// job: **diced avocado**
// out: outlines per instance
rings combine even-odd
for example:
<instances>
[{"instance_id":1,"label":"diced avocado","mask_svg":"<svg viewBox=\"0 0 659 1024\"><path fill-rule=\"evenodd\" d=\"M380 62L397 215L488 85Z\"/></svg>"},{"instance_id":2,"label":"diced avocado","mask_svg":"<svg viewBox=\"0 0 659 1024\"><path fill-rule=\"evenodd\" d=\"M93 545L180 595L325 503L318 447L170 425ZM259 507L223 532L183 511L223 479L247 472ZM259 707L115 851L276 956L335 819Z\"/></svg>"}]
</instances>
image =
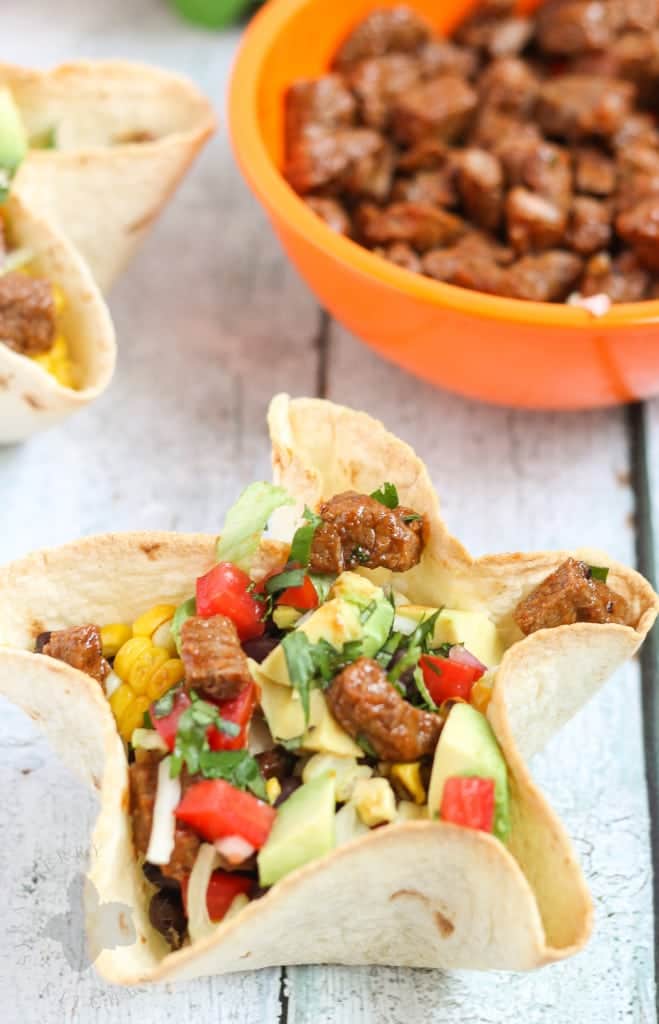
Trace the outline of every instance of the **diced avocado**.
<instances>
[{"instance_id":1,"label":"diced avocado","mask_svg":"<svg viewBox=\"0 0 659 1024\"><path fill-rule=\"evenodd\" d=\"M275 625L282 630L292 629L300 618L302 613L298 610L290 606L282 605L275 608L272 615Z\"/></svg>"},{"instance_id":2,"label":"diced avocado","mask_svg":"<svg viewBox=\"0 0 659 1024\"><path fill-rule=\"evenodd\" d=\"M401 800L397 806L396 823L402 823L413 820L422 820L428 817L428 810L427 805L419 805L410 801Z\"/></svg>"},{"instance_id":3,"label":"diced avocado","mask_svg":"<svg viewBox=\"0 0 659 1024\"><path fill-rule=\"evenodd\" d=\"M8 172L8 176L11 177L26 155L28 148L27 136L20 112L13 98L11 91L7 88L0 88L0 169Z\"/></svg>"},{"instance_id":4,"label":"diced avocado","mask_svg":"<svg viewBox=\"0 0 659 1024\"><path fill-rule=\"evenodd\" d=\"M330 592L330 598L336 598L347 597L360 602L365 606L372 601L383 597L382 589L372 583L369 579L354 572L346 571L339 575L332 585Z\"/></svg>"},{"instance_id":5,"label":"diced avocado","mask_svg":"<svg viewBox=\"0 0 659 1024\"><path fill-rule=\"evenodd\" d=\"M261 690L261 706L271 733L276 740L288 740L302 736L305 731L305 721L304 710L298 693L287 686L282 686L272 682L256 667L250 662L250 670ZM326 703L320 690L312 690L310 694L310 725L317 725L324 717L327 711Z\"/></svg>"},{"instance_id":6,"label":"diced avocado","mask_svg":"<svg viewBox=\"0 0 659 1024\"><path fill-rule=\"evenodd\" d=\"M440 611L436 623L432 643L435 648L445 643L456 644L463 644L465 648L489 668L500 664L504 651L504 645L495 625L485 613L445 608ZM416 605L402 605L397 608L397 615L409 620L419 622L430 617L437 609Z\"/></svg>"},{"instance_id":7,"label":"diced avocado","mask_svg":"<svg viewBox=\"0 0 659 1024\"><path fill-rule=\"evenodd\" d=\"M348 757L363 757L364 751L335 720L328 708L325 699L321 697L325 710L316 723L312 722L303 737L301 745L305 750L325 753ZM319 694L319 691L311 691Z\"/></svg>"},{"instance_id":8,"label":"diced avocado","mask_svg":"<svg viewBox=\"0 0 659 1024\"><path fill-rule=\"evenodd\" d=\"M316 753L306 762L302 774L303 782L308 782L322 775L329 774L335 779L335 796L338 803L343 803L351 799L355 784L359 779L370 778L374 772L369 766L358 764L356 758L352 756L339 756L321 753Z\"/></svg>"},{"instance_id":9,"label":"diced avocado","mask_svg":"<svg viewBox=\"0 0 659 1024\"><path fill-rule=\"evenodd\" d=\"M280 806L270 835L258 855L259 880L261 886L270 886L295 869L329 852L335 845L335 796L334 779L328 774L301 786Z\"/></svg>"},{"instance_id":10,"label":"diced avocado","mask_svg":"<svg viewBox=\"0 0 659 1024\"><path fill-rule=\"evenodd\" d=\"M461 703L455 705L450 712L436 748L428 793L429 815L434 818L438 817L446 778L455 776L493 778L495 783L495 800L494 833L504 841L510 829L509 791L506 764L494 734L485 716L469 705Z\"/></svg>"}]
</instances>

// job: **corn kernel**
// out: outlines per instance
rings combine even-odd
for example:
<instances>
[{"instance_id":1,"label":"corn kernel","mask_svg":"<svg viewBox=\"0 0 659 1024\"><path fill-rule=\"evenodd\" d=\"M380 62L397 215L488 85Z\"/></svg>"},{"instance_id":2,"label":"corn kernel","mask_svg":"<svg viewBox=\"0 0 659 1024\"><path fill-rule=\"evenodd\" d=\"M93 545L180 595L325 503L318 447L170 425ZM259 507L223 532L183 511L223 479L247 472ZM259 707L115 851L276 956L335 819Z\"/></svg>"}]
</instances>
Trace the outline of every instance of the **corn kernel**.
<instances>
[{"instance_id":1,"label":"corn kernel","mask_svg":"<svg viewBox=\"0 0 659 1024\"><path fill-rule=\"evenodd\" d=\"M46 372L51 373L53 372L52 350L36 355L32 356L33 361L42 367Z\"/></svg>"},{"instance_id":2,"label":"corn kernel","mask_svg":"<svg viewBox=\"0 0 659 1024\"><path fill-rule=\"evenodd\" d=\"M133 637L144 636L151 637L156 630L166 621L172 618L176 609L171 605L156 605L135 620L133 624Z\"/></svg>"},{"instance_id":3,"label":"corn kernel","mask_svg":"<svg viewBox=\"0 0 659 1024\"><path fill-rule=\"evenodd\" d=\"M281 793L281 785L279 781L276 777L271 777L266 782L265 787L268 800L271 805L273 805Z\"/></svg>"},{"instance_id":4,"label":"corn kernel","mask_svg":"<svg viewBox=\"0 0 659 1024\"><path fill-rule=\"evenodd\" d=\"M155 671L148 682L146 692L151 700L157 700L175 685L183 679L185 674L183 664L181 660L177 658L170 658L162 664Z\"/></svg>"},{"instance_id":5,"label":"corn kernel","mask_svg":"<svg viewBox=\"0 0 659 1024\"><path fill-rule=\"evenodd\" d=\"M371 827L395 820L396 816L396 803L394 793L389 782L384 778L358 779L354 788L352 799L361 820L367 826Z\"/></svg>"},{"instance_id":6,"label":"corn kernel","mask_svg":"<svg viewBox=\"0 0 659 1024\"><path fill-rule=\"evenodd\" d=\"M137 695L145 695L148 684L155 671L163 665L169 658L168 652L162 648L157 648L150 644L149 648L141 652L132 662L127 681Z\"/></svg>"},{"instance_id":7,"label":"corn kernel","mask_svg":"<svg viewBox=\"0 0 659 1024\"><path fill-rule=\"evenodd\" d=\"M118 721L119 730L122 738L128 741L135 729L142 725L144 717L144 713L148 710L149 702L147 697L138 697L128 707Z\"/></svg>"},{"instance_id":8,"label":"corn kernel","mask_svg":"<svg viewBox=\"0 0 659 1024\"><path fill-rule=\"evenodd\" d=\"M399 782L413 799L416 804L422 805L426 800L426 792L421 779L420 768L420 761L407 763L394 763L391 767L391 776Z\"/></svg>"},{"instance_id":9,"label":"corn kernel","mask_svg":"<svg viewBox=\"0 0 659 1024\"><path fill-rule=\"evenodd\" d=\"M115 658L114 665L114 670L122 680L128 680L132 666L142 652L151 648L151 641L146 637L133 637L122 645Z\"/></svg>"},{"instance_id":10,"label":"corn kernel","mask_svg":"<svg viewBox=\"0 0 659 1024\"><path fill-rule=\"evenodd\" d=\"M123 715L132 703L134 698L133 690L125 683L112 693L112 695L109 699L110 706L118 723Z\"/></svg>"},{"instance_id":11,"label":"corn kernel","mask_svg":"<svg viewBox=\"0 0 659 1024\"><path fill-rule=\"evenodd\" d=\"M114 623L101 627L101 632L102 651L104 658L114 658L122 646L131 638L132 634L131 628L127 625L119 623Z\"/></svg>"},{"instance_id":12,"label":"corn kernel","mask_svg":"<svg viewBox=\"0 0 659 1024\"><path fill-rule=\"evenodd\" d=\"M76 380L74 368L70 361L58 361L53 361L51 372L52 375L62 387L66 387L74 390L76 386Z\"/></svg>"},{"instance_id":13,"label":"corn kernel","mask_svg":"<svg viewBox=\"0 0 659 1024\"><path fill-rule=\"evenodd\" d=\"M485 714L491 699L493 687L493 681L487 674L473 684L470 695L470 702L475 709Z\"/></svg>"}]
</instances>

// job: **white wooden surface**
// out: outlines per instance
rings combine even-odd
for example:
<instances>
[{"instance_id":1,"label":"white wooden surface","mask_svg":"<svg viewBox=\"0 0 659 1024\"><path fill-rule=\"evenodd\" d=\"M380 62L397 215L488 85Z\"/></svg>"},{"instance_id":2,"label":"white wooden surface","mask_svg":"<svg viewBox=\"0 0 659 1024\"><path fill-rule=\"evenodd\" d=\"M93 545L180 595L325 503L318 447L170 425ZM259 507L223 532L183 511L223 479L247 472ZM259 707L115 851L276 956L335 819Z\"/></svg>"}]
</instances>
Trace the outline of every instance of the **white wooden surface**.
<instances>
[{"instance_id":1,"label":"white wooden surface","mask_svg":"<svg viewBox=\"0 0 659 1024\"><path fill-rule=\"evenodd\" d=\"M92 798L67 776L29 721L8 705L0 706L0 871L6 908L0 939L0 1003L3 1022L78 1022L272 1024L285 1018L296 1024L420 1024L424 1022L655 1022L651 868L636 664L631 664L581 713L537 760L534 770L574 837L598 907L595 936L585 952L571 961L532 975L478 975L384 969L294 968L287 976L288 1006L281 1007L279 970L202 981L167 989L122 990L108 987L84 963L77 894L95 808ZM258 206L239 180L222 128L111 298L121 355L114 387L96 406L25 447L0 450L0 561L90 532L128 527L217 530L226 509L246 481L269 474L264 412L273 391L314 394L322 375L317 340L320 317L312 298L285 262ZM622 411L567 415L538 415L486 408L434 390L383 363L333 325L324 351L328 397L372 411L414 445L430 466L450 526L475 552L594 544L631 563L635 558L626 419ZM77 56L124 56L156 62L189 73L214 97L221 114L227 74L239 32L207 34L182 25L160 0L114 0L113 4L4 0L0 59L45 65ZM652 461L659 464L658 406L650 412ZM659 504L659 476L656 472L654 501Z\"/></svg>"}]
</instances>

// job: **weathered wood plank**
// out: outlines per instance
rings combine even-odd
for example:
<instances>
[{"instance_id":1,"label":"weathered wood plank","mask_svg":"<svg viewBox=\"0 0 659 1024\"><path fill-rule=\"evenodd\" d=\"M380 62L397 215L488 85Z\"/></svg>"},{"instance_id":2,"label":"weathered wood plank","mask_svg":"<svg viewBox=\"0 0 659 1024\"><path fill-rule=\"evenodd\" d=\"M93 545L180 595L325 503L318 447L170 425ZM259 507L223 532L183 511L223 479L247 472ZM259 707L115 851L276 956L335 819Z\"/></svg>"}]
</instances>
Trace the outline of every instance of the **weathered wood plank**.
<instances>
[{"instance_id":1,"label":"weathered wood plank","mask_svg":"<svg viewBox=\"0 0 659 1024\"><path fill-rule=\"evenodd\" d=\"M562 732L534 763L534 772L573 836L596 902L596 934L585 952L572 960L531 975L440 973L394 969L289 968L289 1021L298 1024L323 1020L329 1024L475 1021L494 1024L512 1019L531 1023L575 1019L600 1024L629 1020L654 1021L653 944L647 802L644 782L637 664L630 664ZM328 396L374 413L411 443L427 462L440 494L447 524L476 552L599 545L617 557L633 564L632 496L628 484L628 456L624 412L614 411L568 415L541 415L484 407L434 390L391 368L336 328L330 340Z\"/></svg>"},{"instance_id":2,"label":"weathered wood plank","mask_svg":"<svg viewBox=\"0 0 659 1024\"><path fill-rule=\"evenodd\" d=\"M273 391L292 387L302 392L313 391L317 369L313 342L319 317L314 303L285 262L259 208L243 184L230 154L224 126L203 156L111 297L120 348L117 376L109 393L94 407L26 446L0 450L0 562L30 550L98 531L134 528L218 529L228 506L250 479L270 476L265 410ZM252 1024L274 1024L279 1015L279 970L165 988L123 991L105 985L90 968L82 970L83 940L79 887L96 806L90 796L65 774L32 723L2 701L0 721L0 777L5 798L0 813L0 869L7 903L0 953L0 997L7 1021L86 1021L149 1024L166 1020ZM47 2L3 6L4 58L46 65L74 56L126 56L160 63L190 73L218 102L219 115L237 32L221 35L188 29L160 0L81 5L74 0L63 0L55 19Z\"/></svg>"}]
</instances>

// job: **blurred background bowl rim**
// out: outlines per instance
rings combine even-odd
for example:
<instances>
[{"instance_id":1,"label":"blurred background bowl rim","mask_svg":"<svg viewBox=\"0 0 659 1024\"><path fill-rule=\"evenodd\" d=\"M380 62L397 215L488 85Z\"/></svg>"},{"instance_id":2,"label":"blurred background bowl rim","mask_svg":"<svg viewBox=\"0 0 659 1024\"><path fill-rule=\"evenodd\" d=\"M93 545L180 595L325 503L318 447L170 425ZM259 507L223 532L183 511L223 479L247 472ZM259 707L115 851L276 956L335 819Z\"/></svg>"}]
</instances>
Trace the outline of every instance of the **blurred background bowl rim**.
<instances>
[{"instance_id":1,"label":"blurred background bowl rim","mask_svg":"<svg viewBox=\"0 0 659 1024\"><path fill-rule=\"evenodd\" d=\"M563 303L535 302L501 297L444 283L400 267L328 227L322 219L312 212L287 182L272 158L264 142L259 121L258 100L263 63L274 39L284 31L290 18L299 10L319 0L269 0L248 25L238 51L231 74L228 97L228 131L237 161L248 182L268 211L275 211L288 228L343 265L392 289L438 308L445 307L472 317L538 326L574 328L592 331L593 327L636 327L659 323L659 300L616 304L603 316L595 316L585 309ZM406 1L414 8L414 0Z\"/></svg>"}]
</instances>

